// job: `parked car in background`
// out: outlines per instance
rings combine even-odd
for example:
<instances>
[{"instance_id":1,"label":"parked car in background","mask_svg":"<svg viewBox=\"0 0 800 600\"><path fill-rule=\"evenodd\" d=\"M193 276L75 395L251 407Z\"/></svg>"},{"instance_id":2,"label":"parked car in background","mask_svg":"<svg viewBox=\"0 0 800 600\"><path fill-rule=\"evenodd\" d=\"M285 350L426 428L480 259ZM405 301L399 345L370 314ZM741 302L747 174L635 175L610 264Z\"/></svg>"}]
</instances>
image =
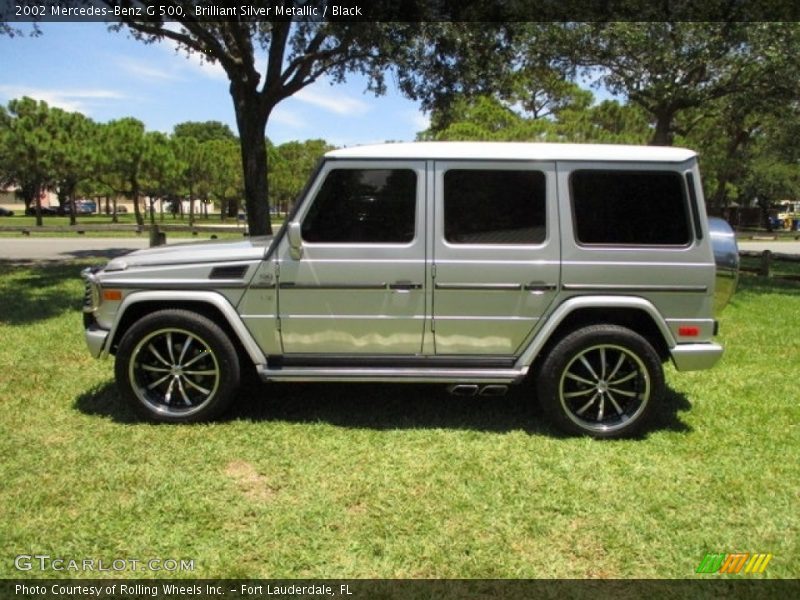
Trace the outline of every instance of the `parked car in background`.
<instances>
[{"instance_id":1,"label":"parked car in background","mask_svg":"<svg viewBox=\"0 0 800 600\"><path fill-rule=\"evenodd\" d=\"M14 212L10 210L3 207L0 207L0 217L9 217L14 215Z\"/></svg>"},{"instance_id":2,"label":"parked car in background","mask_svg":"<svg viewBox=\"0 0 800 600\"><path fill-rule=\"evenodd\" d=\"M95 213L97 209L96 201L84 200L78 200L75 204L77 214L82 214L82 215Z\"/></svg>"},{"instance_id":3,"label":"parked car in background","mask_svg":"<svg viewBox=\"0 0 800 600\"><path fill-rule=\"evenodd\" d=\"M41 206L41 214L44 216L54 216L58 215L58 208L49 206ZM36 216L36 207L34 203L24 211L27 216Z\"/></svg>"}]
</instances>

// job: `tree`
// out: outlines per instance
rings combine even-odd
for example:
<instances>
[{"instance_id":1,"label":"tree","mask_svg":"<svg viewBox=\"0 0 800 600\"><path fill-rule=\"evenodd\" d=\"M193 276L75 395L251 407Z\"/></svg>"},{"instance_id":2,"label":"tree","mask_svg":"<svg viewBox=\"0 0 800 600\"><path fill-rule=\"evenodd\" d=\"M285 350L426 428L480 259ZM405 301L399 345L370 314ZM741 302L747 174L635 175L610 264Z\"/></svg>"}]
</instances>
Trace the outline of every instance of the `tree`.
<instances>
[{"instance_id":1,"label":"tree","mask_svg":"<svg viewBox=\"0 0 800 600\"><path fill-rule=\"evenodd\" d=\"M525 118L497 99L489 96L482 96L472 99L461 99L456 101L446 110L447 116L441 119L435 110L430 121L440 124L449 120L448 126L438 129L433 128L418 134L418 139L427 140L492 141L544 141L554 134L553 122L546 119Z\"/></svg>"},{"instance_id":2,"label":"tree","mask_svg":"<svg viewBox=\"0 0 800 600\"><path fill-rule=\"evenodd\" d=\"M315 140L293 141L271 148L270 189L272 190L273 206L283 213L287 213L298 197L321 157L334 148L322 139Z\"/></svg>"},{"instance_id":3,"label":"tree","mask_svg":"<svg viewBox=\"0 0 800 600\"><path fill-rule=\"evenodd\" d=\"M584 108L568 108L560 111L556 124L557 140L578 143L599 143L646 144L652 135L652 131L647 114L636 105L622 104L615 100L605 100L599 104Z\"/></svg>"},{"instance_id":4,"label":"tree","mask_svg":"<svg viewBox=\"0 0 800 600\"><path fill-rule=\"evenodd\" d=\"M36 226L42 226L41 199L43 192L55 185L55 155L53 151L53 143L56 133L51 108L44 102L24 97L9 101L7 109L0 110L0 182L4 185L18 185L27 210L33 203L36 211Z\"/></svg>"},{"instance_id":5,"label":"tree","mask_svg":"<svg viewBox=\"0 0 800 600\"><path fill-rule=\"evenodd\" d=\"M200 147L201 162L207 166L207 184L210 195L220 204L221 219L224 221L232 212L235 217L238 210L238 203L243 194L243 173L241 167L239 147L238 143L232 140L223 140L219 139L205 142Z\"/></svg>"},{"instance_id":6,"label":"tree","mask_svg":"<svg viewBox=\"0 0 800 600\"><path fill-rule=\"evenodd\" d=\"M714 110L714 103L724 98L732 98L762 90L772 97L771 86L792 88L796 94L800 65L796 52L787 52L786 48L796 48L800 33L797 23L697 22L616 22L563 26L567 32L561 52L575 66L583 69L586 74L596 77L595 84L604 86L612 93L623 96L646 111L653 118L654 130L651 143L657 145L671 145L677 132L686 134L695 122L683 121L683 131L676 130L680 114L692 109L697 120Z\"/></svg>"},{"instance_id":7,"label":"tree","mask_svg":"<svg viewBox=\"0 0 800 600\"><path fill-rule=\"evenodd\" d=\"M218 63L227 74L239 132L249 227L253 235L271 232L268 197L266 126L273 110L280 102L326 75L335 83L342 82L348 73L357 72L370 78L369 89L377 93L384 91L384 72L390 65L396 65L401 82L409 79L412 72L420 67L419 52L432 43L420 23L402 21L422 14L427 3L414 0L402 2L375 2L369 6L374 22L344 21L320 21L310 18L294 20L250 21L231 20L223 22L199 21L194 16L195 2L187 0L162 1L160 6L179 7L185 16L178 18L180 25L167 27L163 20L140 20L125 15L122 20L136 38L146 42L170 39L186 51L199 53L207 60ZM300 0L290 0L281 4L284 9L303 11L310 3ZM131 7L140 3L131 0L103 0L111 6ZM259 72L256 55L264 52L264 68ZM272 8L272 4L261 0L253 4ZM490 29L473 27L476 32ZM439 29L448 24L438 23Z\"/></svg>"},{"instance_id":8,"label":"tree","mask_svg":"<svg viewBox=\"0 0 800 600\"><path fill-rule=\"evenodd\" d=\"M194 218L196 194L208 174L209 163L203 160L203 156L200 151L201 142L194 137L183 136L175 134L171 140L173 155L177 161L176 168L182 196L185 194L188 198L190 204L189 215L189 224L194 225Z\"/></svg>"},{"instance_id":9,"label":"tree","mask_svg":"<svg viewBox=\"0 0 800 600\"><path fill-rule=\"evenodd\" d=\"M765 214L775 200L800 197L800 171L800 153L796 141L800 131L800 104L796 102L780 103L761 98L756 93L718 103L714 114L699 123L686 138L678 138L679 143L698 149L702 160L707 202L712 206L722 208L730 205L732 201L748 206L757 198Z\"/></svg>"},{"instance_id":10,"label":"tree","mask_svg":"<svg viewBox=\"0 0 800 600\"><path fill-rule=\"evenodd\" d=\"M94 159L96 151L96 125L82 114L75 112L66 112L59 109L51 109L53 139L51 140L53 156L53 174L57 187L60 206L69 210L70 224L74 225L76 221L75 203L78 186L92 176Z\"/></svg>"},{"instance_id":11,"label":"tree","mask_svg":"<svg viewBox=\"0 0 800 600\"><path fill-rule=\"evenodd\" d=\"M182 165L175 153L175 148L168 136L160 132L147 132L144 136L144 150L141 158L140 171L138 178L143 193L149 197L149 208L151 224L155 222L155 199L161 200L162 206L165 199L170 198L180 200L178 192L181 188L183 172Z\"/></svg>"},{"instance_id":12,"label":"tree","mask_svg":"<svg viewBox=\"0 0 800 600\"><path fill-rule=\"evenodd\" d=\"M173 138L191 138L200 143L212 140L235 140L236 136L227 125L218 121L195 122L189 121L176 124L173 129Z\"/></svg>"},{"instance_id":13,"label":"tree","mask_svg":"<svg viewBox=\"0 0 800 600\"><path fill-rule=\"evenodd\" d=\"M433 140L559 142L589 143L645 143L651 132L647 118L639 108L608 100L592 107L590 91L587 101L577 102L571 106L565 105L559 108L557 112L546 118L522 115L496 98L484 96L471 100L458 100L448 111L451 122L446 128L438 131L430 129L419 134L417 138ZM437 117L435 112L432 121Z\"/></svg>"},{"instance_id":14,"label":"tree","mask_svg":"<svg viewBox=\"0 0 800 600\"><path fill-rule=\"evenodd\" d=\"M474 22L480 15L465 15L464 21L455 18L453 23L431 22L419 24L420 34L410 41L413 47L398 56L398 87L412 100L419 101L423 110L431 113L431 130L433 134L446 128L456 120L457 103L468 103L480 97L507 97L518 83L516 78L519 62L517 40L519 26L514 23L504 24L500 18L487 18L491 23Z\"/></svg>"},{"instance_id":15,"label":"tree","mask_svg":"<svg viewBox=\"0 0 800 600\"><path fill-rule=\"evenodd\" d=\"M144 124L136 119L129 117L111 121L102 127L99 137L102 150L98 167L107 173L106 183L111 186L115 193L125 195L133 200L136 221L141 227L144 223L139 203L143 163L147 147Z\"/></svg>"},{"instance_id":16,"label":"tree","mask_svg":"<svg viewBox=\"0 0 800 600\"><path fill-rule=\"evenodd\" d=\"M175 153L181 164L184 192L188 196L190 204L190 224L194 223L195 201L202 196L207 200L209 185L209 174L213 169L215 158L202 151L202 145L212 140L238 142L235 135L227 125L217 121L207 121L203 122L183 122L174 126L172 140L175 149Z\"/></svg>"}]
</instances>

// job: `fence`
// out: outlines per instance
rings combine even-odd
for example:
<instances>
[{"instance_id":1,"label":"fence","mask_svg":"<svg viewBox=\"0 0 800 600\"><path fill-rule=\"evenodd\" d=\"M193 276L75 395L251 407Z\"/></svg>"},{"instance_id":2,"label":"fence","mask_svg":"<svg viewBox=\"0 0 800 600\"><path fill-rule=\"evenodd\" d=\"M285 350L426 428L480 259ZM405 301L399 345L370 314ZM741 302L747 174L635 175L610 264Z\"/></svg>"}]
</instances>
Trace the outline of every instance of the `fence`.
<instances>
[{"instance_id":1,"label":"fence","mask_svg":"<svg viewBox=\"0 0 800 600\"><path fill-rule=\"evenodd\" d=\"M741 258L754 258L759 259L759 263L757 267L745 265L740 266L741 271L754 273L761 276L766 277L775 276L775 262L800 263L800 255L789 254L773 252L769 250L762 251L740 251L739 254ZM781 274L779 278L800 281L800 274Z\"/></svg>"},{"instance_id":2,"label":"fence","mask_svg":"<svg viewBox=\"0 0 800 600\"><path fill-rule=\"evenodd\" d=\"M166 232L187 232L194 236L199 234L232 233L240 233L247 236L247 228L240 225L226 226L195 226L172 224L141 225L133 224L79 224L77 225L45 226L0 226L0 232L6 232L19 233L25 236L29 236L33 233L65 233L83 235L89 232L128 232L137 234L148 233L151 239L151 246L160 245L166 243Z\"/></svg>"}]
</instances>

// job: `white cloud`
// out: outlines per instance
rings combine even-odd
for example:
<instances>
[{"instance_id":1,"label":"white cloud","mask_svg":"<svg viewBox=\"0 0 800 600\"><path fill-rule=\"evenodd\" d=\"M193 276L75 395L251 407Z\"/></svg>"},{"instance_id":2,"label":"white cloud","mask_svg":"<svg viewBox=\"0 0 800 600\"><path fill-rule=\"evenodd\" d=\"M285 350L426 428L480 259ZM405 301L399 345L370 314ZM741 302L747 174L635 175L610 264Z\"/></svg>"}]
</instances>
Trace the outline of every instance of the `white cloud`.
<instances>
[{"instance_id":1,"label":"white cloud","mask_svg":"<svg viewBox=\"0 0 800 600\"><path fill-rule=\"evenodd\" d=\"M293 98L305 103L321 108L327 111L342 115L369 111L370 107L366 102L346 95L332 89L326 93L308 88L304 88L295 94Z\"/></svg>"},{"instance_id":2,"label":"white cloud","mask_svg":"<svg viewBox=\"0 0 800 600\"><path fill-rule=\"evenodd\" d=\"M411 123L416 129L417 133L427 129L430 127L430 116L418 111L414 111L410 114L409 119Z\"/></svg>"},{"instance_id":3,"label":"white cloud","mask_svg":"<svg viewBox=\"0 0 800 600\"><path fill-rule=\"evenodd\" d=\"M0 85L0 95L10 99L26 96L43 101L50 105L69 111L76 112L88 113L91 106L99 101L114 100L125 98L123 94L112 90L96 89L51 89L12 85Z\"/></svg>"},{"instance_id":4,"label":"white cloud","mask_svg":"<svg viewBox=\"0 0 800 600\"><path fill-rule=\"evenodd\" d=\"M121 56L117 58L118 66L130 74L140 79L158 82L171 81L180 81L182 78L174 73L172 69L168 71L142 62L129 57Z\"/></svg>"},{"instance_id":5,"label":"white cloud","mask_svg":"<svg viewBox=\"0 0 800 600\"><path fill-rule=\"evenodd\" d=\"M286 126L300 129L307 128L308 122L295 112L283 106L279 105L272 113L270 117L270 124L275 123Z\"/></svg>"}]
</instances>

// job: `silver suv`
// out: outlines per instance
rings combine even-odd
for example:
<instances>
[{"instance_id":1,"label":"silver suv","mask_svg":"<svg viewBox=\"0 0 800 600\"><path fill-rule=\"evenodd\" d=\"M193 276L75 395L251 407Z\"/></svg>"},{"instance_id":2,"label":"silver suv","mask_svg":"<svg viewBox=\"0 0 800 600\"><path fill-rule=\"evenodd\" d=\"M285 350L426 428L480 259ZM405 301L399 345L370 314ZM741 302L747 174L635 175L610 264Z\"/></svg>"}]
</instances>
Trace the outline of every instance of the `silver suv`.
<instances>
[{"instance_id":1,"label":"silver suv","mask_svg":"<svg viewBox=\"0 0 800 600\"><path fill-rule=\"evenodd\" d=\"M228 243L185 244L139 251L86 271L85 336L93 356L116 355L116 378L123 395L145 416L158 421L188 422L215 418L235 399L242 369L254 369L263 381L337 381L442 382L459 395L501 395L508 385L530 380L546 413L565 431L597 437L618 437L639 432L665 393L662 363L670 359L680 371L711 368L722 355L714 315L734 292L738 270L737 245L727 224L707 220L695 152L686 149L590 145L499 143L411 143L359 147L328 152L285 224L275 236Z\"/></svg>"}]
</instances>

